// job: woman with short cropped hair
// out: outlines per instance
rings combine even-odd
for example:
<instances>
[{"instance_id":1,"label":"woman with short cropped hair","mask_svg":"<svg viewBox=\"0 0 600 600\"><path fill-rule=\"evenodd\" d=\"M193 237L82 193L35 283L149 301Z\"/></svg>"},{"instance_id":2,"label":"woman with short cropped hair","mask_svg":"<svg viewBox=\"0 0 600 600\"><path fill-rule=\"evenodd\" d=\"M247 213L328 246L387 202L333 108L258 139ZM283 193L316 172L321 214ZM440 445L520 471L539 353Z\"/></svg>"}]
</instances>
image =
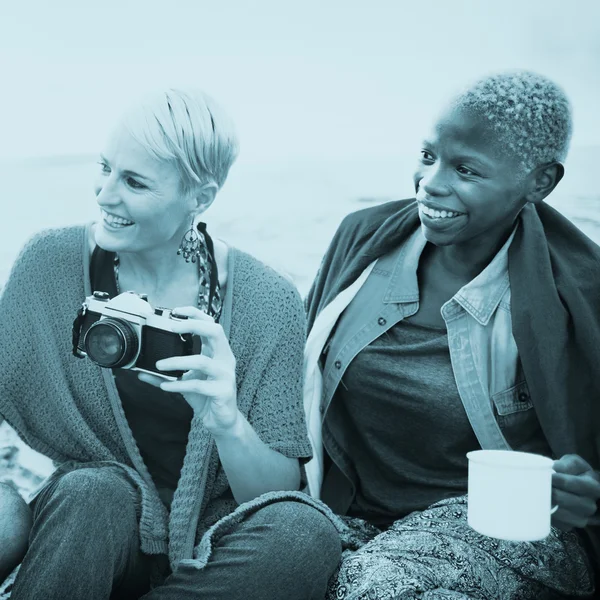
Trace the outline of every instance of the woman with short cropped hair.
<instances>
[{"instance_id":1,"label":"woman with short cropped hair","mask_svg":"<svg viewBox=\"0 0 600 600\"><path fill-rule=\"evenodd\" d=\"M565 94L555 83L535 73L518 71L490 75L469 87L448 104L424 139L414 179L416 198L387 203L353 213L344 219L327 252L307 300L310 331L306 351L307 412L316 456L306 468L310 489L356 530L358 543L346 551L328 597L337 600L361 598L503 599L591 597L600 554L597 501L600 497L600 378L600 248L544 201L561 180L571 135L571 109ZM554 458L553 501L559 508L552 517L552 532L543 542L517 543L487 538L467 526L467 452L479 449L526 451Z\"/></svg>"}]
</instances>

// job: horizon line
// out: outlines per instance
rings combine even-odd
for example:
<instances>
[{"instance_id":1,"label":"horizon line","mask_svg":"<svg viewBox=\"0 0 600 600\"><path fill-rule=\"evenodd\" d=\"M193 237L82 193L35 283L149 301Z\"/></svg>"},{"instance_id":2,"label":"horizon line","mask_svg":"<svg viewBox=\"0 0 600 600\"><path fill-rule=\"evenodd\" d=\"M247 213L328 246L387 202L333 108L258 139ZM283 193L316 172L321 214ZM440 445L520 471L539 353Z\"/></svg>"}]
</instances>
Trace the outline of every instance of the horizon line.
<instances>
[{"instance_id":1,"label":"horizon line","mask_svg":"<svg viewBox=\"0 0 600 600\"><path fill-rule=\"evenodd\" d=\"M35 164L42 163L46 165L53 164L75 164L86 163L99 157L99 153L87 151L75 152L51 154L16 156L0 156L0 164L8 164L12 163L27 164ZM588 149L600 149L600 141L597 143L590 143L575 145L570 148L567 160L573 151L580 151ZM292 160L310 160L314 158L327 161L338 160L334 157L320 158L306 155L308 156L294 156ZM364 160L365 156L358 155L350 157L346 156L340 157L341 160L350 160L357 159ZM247 162L257 162L261 163L270 160L273 162L279 161L265 156L264 160L251 160ZM391 159L395 155L401 155L410 151L403 151L399 150L396 152L387 154ZM383 156L376 156L373 160L380 160ZM286 159L280 155L277 155L279 160Z\"/></svg>"}]
</instances>

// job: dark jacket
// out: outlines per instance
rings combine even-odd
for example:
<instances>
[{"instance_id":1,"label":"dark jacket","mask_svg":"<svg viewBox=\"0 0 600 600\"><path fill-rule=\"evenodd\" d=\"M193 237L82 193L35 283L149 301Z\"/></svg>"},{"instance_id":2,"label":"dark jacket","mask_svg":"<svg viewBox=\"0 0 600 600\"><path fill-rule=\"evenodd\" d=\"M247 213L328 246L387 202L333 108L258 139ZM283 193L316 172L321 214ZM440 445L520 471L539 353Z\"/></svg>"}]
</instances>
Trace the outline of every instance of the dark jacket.
<instances>
[{"instance_id":1,"label":"dark jacket","mask_svg":"<svg viewBox=\"0 0 600 600\"><path fill-rule=\"evenodd\" d=\"M578 453L596 469L600 470L600 248L555 209L543 203L538 205L527 204L520 214L521 223L509 251L509 269L513 333L532 400L543 431L555 457ZM330 244L306 301L309 331L319 312L343 290L351 284L370 263L399 245L420 225L415 200L407 199L387 203L350 214L343 221ZM600 566L600 527L588 527L584 534L591 546L592 554ZM323 489L323 497L335 491Z\"/></svg>"}]
</instances>

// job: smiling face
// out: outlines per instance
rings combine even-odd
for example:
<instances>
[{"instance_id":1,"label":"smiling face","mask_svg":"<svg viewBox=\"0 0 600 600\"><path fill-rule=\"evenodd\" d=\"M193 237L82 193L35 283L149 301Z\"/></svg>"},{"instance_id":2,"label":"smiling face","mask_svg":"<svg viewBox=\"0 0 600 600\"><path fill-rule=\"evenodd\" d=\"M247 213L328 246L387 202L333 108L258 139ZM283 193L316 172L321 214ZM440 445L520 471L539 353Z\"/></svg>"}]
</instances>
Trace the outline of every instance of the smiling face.
<instances>
[{"instance_id":1,"label":"smiling face","mask_svg":"<svg viewBox=\"0 0 600 600\"><path fill-rule=\"evenodd\" d=\"M419 164L414 176L420 218L425 239L438 246L463 245L475 248L493 245L511 230L517 215L526 203L525 197L528 191L529 178L520 176L520 164L517 158L504 150L489 127L477 116L464 110L452 109L443 114L435 124L431 133L423 143Z\"/></svg>"},{"instance_id":2,"label":"smiling face","mask_svg":"<svg viewBox=\"0 0 600 600\"><path fill-rule=\"evenodd\" d=\"M120 125L110 137L100 161L100 169L95 187L97 201L102 213L102 220L96 228L96 242L102 249L118 252L133 252L157 249L161 247L176 248L183 234L191 226L191 215L196 205L194 198L183 194L180 175L174 164L156 159Z\"/></svg>"}]
</instances>

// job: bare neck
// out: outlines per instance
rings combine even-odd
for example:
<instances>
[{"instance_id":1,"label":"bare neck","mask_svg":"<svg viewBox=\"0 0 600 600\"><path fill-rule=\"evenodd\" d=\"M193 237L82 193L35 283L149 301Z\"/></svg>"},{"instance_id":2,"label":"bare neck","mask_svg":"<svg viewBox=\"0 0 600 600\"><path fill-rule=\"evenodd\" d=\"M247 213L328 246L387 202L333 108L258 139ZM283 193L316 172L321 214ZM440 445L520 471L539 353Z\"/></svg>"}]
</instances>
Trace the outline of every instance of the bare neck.
<instances>
[{"instance_id":1,"label":"bare neck","mask_svg":"<svg viewBox=\"0 0 600 600\"><path fill-rule=\"evenodd\" d=\"M178 244L173 243L169 246L163 246L140 252L118 252L119 264L119 287L121 292L129 290L147 294L151 302L161 306L172 306L195 305L195 298L198 292L198 263L186 262L182 256L177 254ZM214 239L215 258L217 265L220 286L224 287L227 281L228 273L227 267L229 248L222 240ZM90 248L92 252L95 245L93 227L91 231Z\"/></svg>"}]
</instances>

